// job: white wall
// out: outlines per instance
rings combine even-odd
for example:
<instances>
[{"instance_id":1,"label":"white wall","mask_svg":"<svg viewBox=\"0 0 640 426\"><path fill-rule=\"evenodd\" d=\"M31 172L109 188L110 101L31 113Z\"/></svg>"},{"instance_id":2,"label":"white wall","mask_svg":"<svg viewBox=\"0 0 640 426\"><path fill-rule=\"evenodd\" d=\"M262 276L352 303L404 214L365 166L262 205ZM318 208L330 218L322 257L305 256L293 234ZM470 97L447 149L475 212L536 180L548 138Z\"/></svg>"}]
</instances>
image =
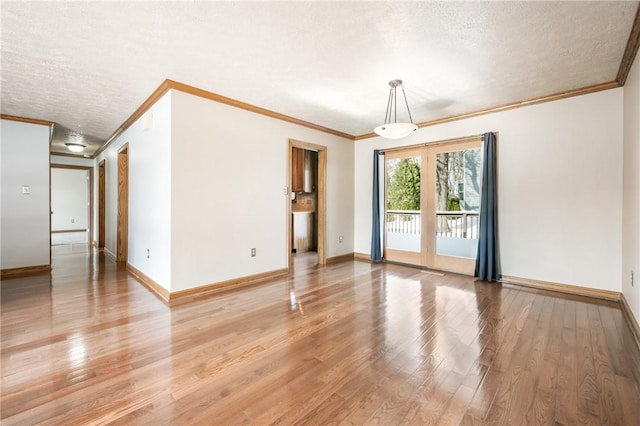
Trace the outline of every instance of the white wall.
<instances>
[{"instance_id":1,"label":"white wall","mask_svg":"<svg viewBox=\"0 0 640 426\"><path fill-rule=\"evenodd\" d=\"M89 172L85 170L57 168L51 167L51 227L52 231L71 230L84 229L88 230L89 224Z\"/></svg>"},{"instance_id":2,"label":"white wall","mask_svg":"<svg viewBox=\"0 0 640 426\"><path fill-rule=\"evenodd\" d=\"M0 262L2 269L46 265L50 265L49 175L49 149L50 127L6 120L1 120L0 131L1 184L0 231L1 235ZM25 184L30 187L30 195L22 195L22 188Z\"/></svg>"},{"instance_id":3,"label":"white wall","mask_svg":"<svg viewBox=\"0 0 640 426\"><path fill-rule=\"evenodd\" d=\"M128 263L165 288L170 290L171 272L171 96L168 92L146 112L153 115L152 124L148 130L144 130L143 125L146 115L139 119L114 141L96 160L96 165L105 159L106 185L106 222L105 249L116 255L117 215L117 187L118 183L117 162L118 151L128 142L129 164L129 182ZM95 200L97 200L98 173L94 173ZM97 235L97 221L93 235Z\"/></svg>"},{"instance_id":4,"label":"white wall","mask_svg":"<svg viewBox=\"0 0 640 426\"><path fill-rule=\"evenodd\" d=\"M366 253L370 251L371 221L372 149L421 143L479 134L489 131L498 132L498 188L500 248L503 275L616 291L620 291L622 190L622 88L615 89L423 128L401 141L389 141L378 137L355 142L355 252Z\"/></svg>"},{"instance_id":5,"label":"white wall","mask_svg":"<svg viewBox=\"0 0 640 426\"><path fill-rule=\"evenodd\" d=\"M172 97L172 280L171 292L284 268L288 266L287 247L287 206L289 200L283 189L288 185L288 140L294 139L327 147L327 257L353 252L353 141L180 92L174 91ZM250 258L250 249L256 247L257 257ZM338 243L339 234L344 236L344 243Z\"/></svg>"},{"instance_id":6,"label":"white wall","mask_svg":"<svg viewBox=\"0 0 640 426\"><path fill-rule=\"evenodd\" d=\"M640 174L639 170L640 166L640 52L636 57L623 89L624 95L623 108L624 112L623 125L623 136L624 140L623 155L623 208L622 251L622 290L636 318L640 323ZM634 271L634 287L631 286L631 271Z\"/></svg>"}]
</instances>

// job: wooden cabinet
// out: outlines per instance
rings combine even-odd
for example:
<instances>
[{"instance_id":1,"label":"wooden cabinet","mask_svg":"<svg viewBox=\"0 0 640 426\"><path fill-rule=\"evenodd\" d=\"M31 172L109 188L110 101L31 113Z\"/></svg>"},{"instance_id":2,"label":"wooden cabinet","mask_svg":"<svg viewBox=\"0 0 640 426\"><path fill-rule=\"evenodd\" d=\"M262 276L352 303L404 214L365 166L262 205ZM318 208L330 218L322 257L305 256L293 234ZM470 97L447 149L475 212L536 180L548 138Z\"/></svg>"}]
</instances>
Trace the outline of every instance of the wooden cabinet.
<instances>
[{"instance_id":1,"label":"wooden cabinet","mask_svg":"<svg viewBox=\"0 0 640 426\"><path fill-rule=\"evenodd\" d=\"M291 192L304 192L304 150L299 148L293 147L292 150L291 168L292 178L292 185Z\"/></svg>"},{"instance_id":2,"label":"wooden cabinet","mask_svg":"<svg viewBox=\"0 0 640 426\"><path fill-rule=\"evenodd\" d=\"M293 247L297 253L302 253L310 251L316 251L317 248L315 235L316 235L315 217L315 213L301 213L292 213L293 221Z\"/></svg>"},{"instance_id":3,"label":"wooden cabinet","mask_svg":"<svg viewBox=\"0 0 640 426\"><path fill-rule=\"evenodd\" d=\"M316 188L317 164L317 152L294 147L292 149L291 167L292 181L291 192L303 192L308 193L315 192Z\"/></svg>"}]
</instances>

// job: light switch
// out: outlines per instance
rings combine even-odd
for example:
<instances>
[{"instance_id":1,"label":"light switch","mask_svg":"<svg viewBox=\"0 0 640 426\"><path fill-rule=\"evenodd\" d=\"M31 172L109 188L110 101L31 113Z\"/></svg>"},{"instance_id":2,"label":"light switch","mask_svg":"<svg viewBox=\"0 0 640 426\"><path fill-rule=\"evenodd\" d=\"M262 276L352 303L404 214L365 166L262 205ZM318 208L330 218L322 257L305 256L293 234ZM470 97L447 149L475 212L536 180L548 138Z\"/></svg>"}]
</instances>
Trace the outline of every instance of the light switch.
<instances>
[{"instance_id":1,"label":"light switch","mask_svg":"<svg viewBox=\"0 0 640 426\"><path fill-rule=\"evenodd\" d=\"M30 186L26 185L23 185L22 188L22 194L25 195L30 195Z\"/></svg>"}]
</instances>

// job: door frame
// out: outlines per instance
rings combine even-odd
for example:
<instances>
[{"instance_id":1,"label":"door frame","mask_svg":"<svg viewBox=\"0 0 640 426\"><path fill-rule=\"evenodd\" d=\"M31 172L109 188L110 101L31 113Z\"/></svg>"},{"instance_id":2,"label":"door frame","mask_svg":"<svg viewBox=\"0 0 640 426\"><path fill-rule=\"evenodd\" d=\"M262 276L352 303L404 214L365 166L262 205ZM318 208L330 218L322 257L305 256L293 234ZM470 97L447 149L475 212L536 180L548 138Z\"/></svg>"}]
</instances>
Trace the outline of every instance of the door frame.
<instances>
[{"instance_id":1,"label":"door frame","mask_svg":"<svg viewBox=\"0 0 640 426\"><path fill-rule=\"evenodd\" d=\"M467 275L473 275L475 268L475 259L442 255L436 254L435 213L430 211L428 217L423 218L423 222L426 226L426 230L431 234L426 237L427 249L426 251L427 255L426 263L432 268L445 271L451 271ZM482 140L467 141L469 140L463 140L458 142L453 141L446 144L440 144L426 147L428 151L428 157L431 163L428 169L430 182L426 189L426 194L427 200L431 200L435 204L435 184L437 177L436 155L440 153L462 151L481 147Z\"/></svg>"},{"instance_id":2,"label":"door frame","mask_svg":"<svg viewBox=\"0 0 640 426\"><path fill-rule=\"evenodd\" d=\"M117 226L116 249L116 262L128 262L128 208L129 178L129 145L127 142L118 150L117 157L118 178L117 197Z\"/></svg>"},{"instance_id":3,"label":"door frame","mask_svg":"<svg viewBox=\"0 0 640 426\"><path fill-rule=\"evenodd\" d=\"M395 150L384 154L384 181L385 181L383 198L384 208L382 215L383 227L384 233L383 258L393 262L414 265L420 265L425 266L426 258L425 231L425 219L424 208L425 202L428 198L425 197L425 172L427 168L426 159L426 155L424 147L418 148L414 147L401 150ZM387 160L406 158L408 157L420 157L420 204L421 208L420 213L421 232L420 237L420 251L416 252L387 248L387 224L386 220L387 212ZM393 259L388 259L390 254Z\"/></svg>"},{"instance_id":4,"label":"door frame","mask_svg":"<svg viewBox=\"0 0 640 426\"><path fill-rule=\"evenodd\" d=\"M390 262L402 263L440 270L469 275L473 275L475 267L475 259L456 257L436 254L435 211L429 211L429 206L435 204L436 160L436 154L444 152L449 152L481 147L482 135L471 136L432 142L385 150L385 163L384 172L385 180L383 217L386 216L386 197L387 193L386 182L386 163L388 156L392 158L399 158L421 155L421 252L419 256L417 252L406 252L391 249L394 259L387 259L387 254L390 250L386 248L386 222L384 222L384 236L383 259Z\"/></svg>"},{"instance_id":5,"label":"door frame","mask_svg":"<svg viewBox=\"0 0 640 426\"><path fill-rule=\"evenodd\" d=\"M289 139L287 162L288 175L286 191L287 195L286 200L286 227L287 231L286 238L287 242L286 246L287 248L288 270L291 270L293 261L291 240L293 233L292 224L291 199L290 197L292 185L292 167L293 147L318 152L317 177L317 202L316 209L317 225L316 229L317 235L317 259L318 265L326 265L326 180L327 158L327 146L314 144L292 139Z\"/></svg>"},{"instance_id":6,"label":"door frame","mask_svg":"<svg viewBox=\"0 0 640 426\"><path fill-rule=\"evenodd\" d=\"M104 158L98 165L98 228L97 233L98 233L96 245L98 249L102 249L105 247L106 219L106 164Z\"/></svg>"},{"instance_id":7,"label":"door frame","mask_svg":"<svg viewBox=\"0 0 640 426\"><path fill-rule=\"evenodd\" d=\"M88 200L89 198L88 213L88 243L90 247L92 245L93 237L93 171L93 167L89 166L84 166L68 165L50 163L50 176L52 168L80 170L88 171L88 189L89 193ZM51 193L51 178L50 180L50 195ZM50 234L52 233L50 225ZM51 214L52 213L51 209L51 205L50 207ZM51 198L49 203L51 204ZM50 243L51 245L51 238Z\"/></svg>"}]
</instances>

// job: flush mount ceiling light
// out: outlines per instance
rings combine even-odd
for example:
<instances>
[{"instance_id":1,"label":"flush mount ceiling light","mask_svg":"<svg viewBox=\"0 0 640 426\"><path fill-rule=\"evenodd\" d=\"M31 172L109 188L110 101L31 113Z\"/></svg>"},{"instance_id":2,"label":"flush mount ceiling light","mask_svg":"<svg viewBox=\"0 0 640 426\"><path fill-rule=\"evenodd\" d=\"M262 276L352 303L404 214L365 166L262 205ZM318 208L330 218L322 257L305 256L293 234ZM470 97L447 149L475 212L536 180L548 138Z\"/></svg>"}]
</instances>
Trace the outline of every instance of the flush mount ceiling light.
<instances>
[{"instance_id":1,"label":"flush mount ceiling light","mask_svg":"<svg viewBox=\"0 0 640 426\"><path fill-rule=\"evenodd\" d=\"M390 89L384 124L379 126L374 129L375 133L385 138L392 139L399 139L407 136L419 128L413 122L404 89L402 85L402 80L393 80L389 82ZM397 110L396 106L397 102L397 97L396 93L397 87L401 87L410 122L397 122Z\"/></svg>"},{"instance_id":2,"label":"flush mount ceiling light","mask_svg":"<svg viewBox=\"0 0 640 426\"><path fill-rule=\"evenodd\" d=\"M65 144L70 151L77 153L82 152L85 147L85 145L74 143L67 143Z\"/></svg>"}]
</instances>

